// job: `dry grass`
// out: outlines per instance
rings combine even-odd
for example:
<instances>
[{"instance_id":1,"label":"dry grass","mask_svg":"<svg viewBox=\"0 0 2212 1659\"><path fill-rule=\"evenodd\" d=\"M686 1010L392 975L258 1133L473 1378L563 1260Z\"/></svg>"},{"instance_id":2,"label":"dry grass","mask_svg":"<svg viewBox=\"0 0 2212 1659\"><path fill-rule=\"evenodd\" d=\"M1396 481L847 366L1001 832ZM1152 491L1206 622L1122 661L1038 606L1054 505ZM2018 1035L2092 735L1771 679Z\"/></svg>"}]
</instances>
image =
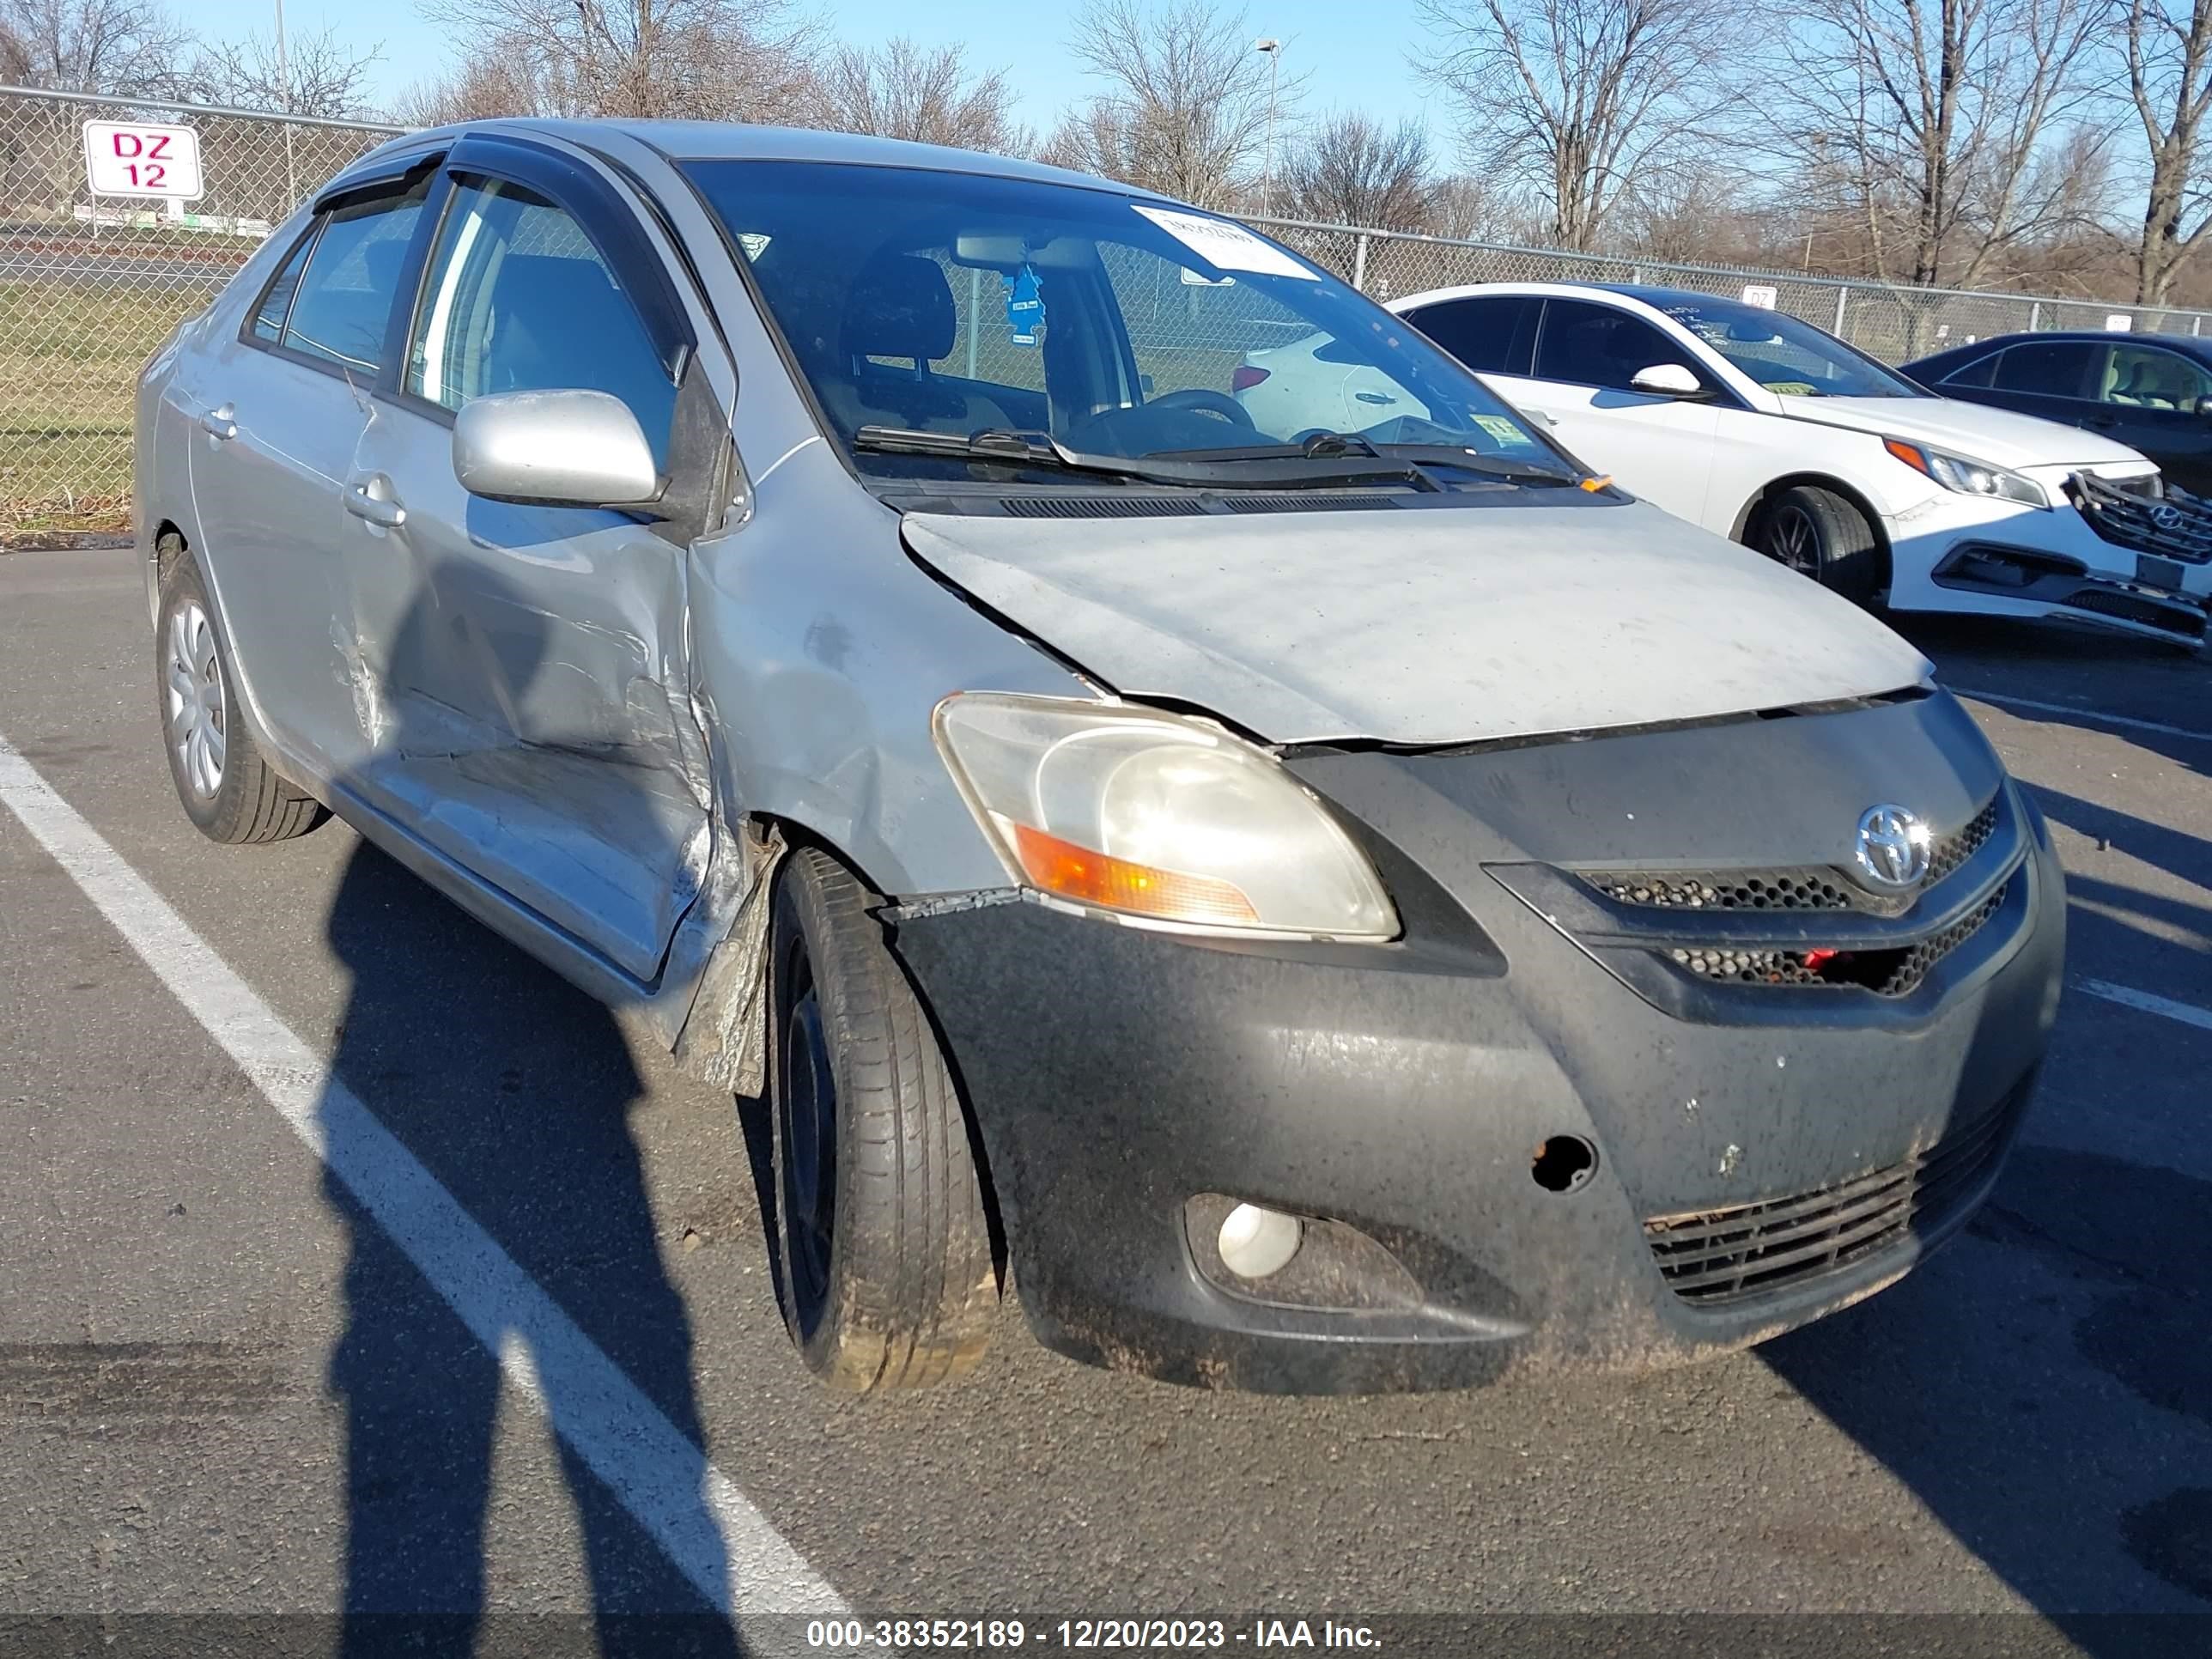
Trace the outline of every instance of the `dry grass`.
<instances>
[{"instance_id":1,"label":"dry grass","mask_svg":"<svg viewBox=\"0 0 2212 1659\"><path fill-rule=\"evenodd\" d=\"M179 320L206 303L204 288L140 285L124 290L57 281L0 282L0 532L41 529L117 527L126 520L131 480L133 386L143 364Z\"/></svg>"}]
</instances>

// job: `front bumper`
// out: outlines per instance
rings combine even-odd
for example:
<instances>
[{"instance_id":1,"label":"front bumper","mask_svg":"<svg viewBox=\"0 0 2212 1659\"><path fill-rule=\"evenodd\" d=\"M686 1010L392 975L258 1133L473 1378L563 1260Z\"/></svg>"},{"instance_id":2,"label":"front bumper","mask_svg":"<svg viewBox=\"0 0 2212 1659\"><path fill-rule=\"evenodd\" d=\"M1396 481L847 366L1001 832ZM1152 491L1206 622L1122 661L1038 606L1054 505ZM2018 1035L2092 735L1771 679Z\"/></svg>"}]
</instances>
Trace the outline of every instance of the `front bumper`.
<instances>
[{"instance_id":1,"label":"front bumper","mask_svg":"<svg viewBox=\"0 0 2212 1659\"><path fill-rule=\"evenodd\" d=\"M2212 560L2132 535L2111 511L2100 511L2098 501L2118 494L2106 480L2093 480L2086 488L2069 479L2058 505L2045 509L1944 493L1884 520L1891 543L1892 608L2045 617L2063 617L2191 645L2203 643L2212 599ZM2177 503L2177 509L2197 514L2203 508Z\"/></svg>"},{"instance_id":2,"label":"front bumper","mask_svg":"<svg viewBox=\"0 0 2212 1659\"><path fill-rule=\"evenodd\" d=\"M2034 812L2007 795L2020 817L2002 884L2017 908L1936 963L1910 998L1854 990L1726 988L1667 1012L1473 860L1431 856L1455 816L1392 775L1390 757L1336 757L1311 778L1380 826L1370 843L1407 926L1392 947L1210 942L1113 925L1020 901L910 909L896 915L894 944L935 1016L985 1141L1024 1313L1044 1343L1077 1358L1176 1382L1277 1392L1368 1392L1467 1386L1515 1371L1650 1367L1753 1343L1860 1299L1899 1277L1985 1195L2026 1102L2056 1008L2063 940L2063 878ZM1869 1193L1922 1167L1948 1169L1940 1200L1836 1259L1684 1287L1680 1264L1774 1204L1867 1216ZM1209 1232L1232 1199L1324 1220L1307 1231L1337 1255L1295 1292L1237 1283L1223 1272ZM1538 1183L1536 1150L1571 1139L1596 1150L1595 1169L1565 1192Z\"/></svg>"}]
</instances>

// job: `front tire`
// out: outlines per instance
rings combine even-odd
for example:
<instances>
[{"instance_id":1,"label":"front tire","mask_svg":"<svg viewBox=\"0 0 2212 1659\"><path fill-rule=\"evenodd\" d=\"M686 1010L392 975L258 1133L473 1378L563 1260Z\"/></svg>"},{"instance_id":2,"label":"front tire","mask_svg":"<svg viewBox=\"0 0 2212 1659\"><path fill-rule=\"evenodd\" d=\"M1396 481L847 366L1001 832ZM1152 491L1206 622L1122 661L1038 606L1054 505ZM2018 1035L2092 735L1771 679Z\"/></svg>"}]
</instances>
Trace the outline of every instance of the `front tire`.
<instances>
[{"instance_id":1,"label":"front tire","mask_svg":"<svg viewBox=\"0 0 2212 1659\"><path fill-rule=\"evenodd\" d=\"M287 783L265 764L238 708L236 676L197 564L179 543L162 548L171 564L161 587L155 644L157 704L166 753L179 801L194 824L210 839L224 844L260 843L290 838L315 829L325 815L319 803Z\"/></svg>"},{"instance_id":2,"label":"front tire","mask_svg":"<svg viewBox=\"0 0 2212 1659\"><path fill-rule=\"evenodd\" d=\"M1849 500L1831 491L1803 484L1783 490L1760 507L1748 539L1753 548L1859 605L1870 606L1881 587L1881 549L1868 517Z\"/></svg>"},{"instance_id":3,"label":"front tire","mask_svg":"<svg viewBox=\"0 0 2212 1659\"><path fill-rule=\"evenodd\" d=\"M779 872L770 926L769 1089L783 1315L805 1364L830 1389L854 1394L935 1383L968 1372L983 1355L998 1297L989 1226L964 1115L933 1029L868 910L875 897L826 853L800 847Z\"/></svg>"}]
</instances>

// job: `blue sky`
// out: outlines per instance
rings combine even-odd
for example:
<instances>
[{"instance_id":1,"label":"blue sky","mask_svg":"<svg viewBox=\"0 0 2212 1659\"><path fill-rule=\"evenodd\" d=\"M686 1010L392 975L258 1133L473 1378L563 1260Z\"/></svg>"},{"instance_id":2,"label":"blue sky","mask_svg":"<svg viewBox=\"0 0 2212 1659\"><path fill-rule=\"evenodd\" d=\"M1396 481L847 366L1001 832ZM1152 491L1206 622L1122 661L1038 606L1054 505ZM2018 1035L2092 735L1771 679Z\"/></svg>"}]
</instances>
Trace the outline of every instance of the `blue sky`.
<instances>
[{"instance_id":1,"label":"blue sky","mask_svg":"<svg viewBox=\"0 0 2212 1659\"><path fill-rule=\"evenodd\" d=\"M1407 67L1403 52L1417 31L1412 0L1396 0L1376 8L1316 0L1260 0L1246 14L1246 33L1285 40L1284 73L1309 72L1308 108L1316 112L1337 106L1363 108L1386 118L1425 116L1443 139L1446 121ZM1066 11L1052 5L1015 6L1000 0L936 0L926 8L878 0L848 0L824 11L844 39L870 43L903 31L925 45L963 44L973 67L1007 69L1022 95L1020 118L1042 130L1094 85L1067 56L1059 37ZM375 94L386 100L406 87L451 66L450 45L415 12L410 0L387 0L382 4L325 4L320 0L286 0L287 28L295 35L330 27L357 50L381 45L382 55L373 72ZM172 0L179 15L204 33L225 37L273 30L273 0Z\"/></svg>"}]
</instances>

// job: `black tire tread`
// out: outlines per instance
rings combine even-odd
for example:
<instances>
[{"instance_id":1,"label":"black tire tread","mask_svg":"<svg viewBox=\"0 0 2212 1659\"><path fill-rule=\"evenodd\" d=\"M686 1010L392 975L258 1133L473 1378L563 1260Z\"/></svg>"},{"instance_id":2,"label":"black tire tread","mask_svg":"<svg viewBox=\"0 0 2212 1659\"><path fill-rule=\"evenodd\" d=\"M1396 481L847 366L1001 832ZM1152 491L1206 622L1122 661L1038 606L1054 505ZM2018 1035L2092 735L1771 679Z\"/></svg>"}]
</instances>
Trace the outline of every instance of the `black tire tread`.
<instances>
[{"instance_id":1,"label":"black tire tread","mask_svg":"<svg viewBox=\"0 0 2212 1659\"><path fill-rule=\"evenodd\" d=\"M1866 514L1850 500L1832 491L1804 483L1783 491L1762 508L1762 517L1790 503L1804 509L1819 528L1822 543L1820 580L1822 585L1857 605L1870 605L1882 587L1882 551L1880 540Z\"/></svg>"},{"instance_id":2,"label":"black tire tread","mask_svg":"<svg viewBox=\"0 0 2212 1659\"><path fill-rule=\"evenodd\" d=\"M266 764L243 717L236 694L237 678L228 642L216 629L228 707L222 784L204 811L188 793L170 755L172 775L187 815L204 836L219 843L232 845L266 844L301 836L319 826L327 815L319 802L293 787ZM170 608L179 596L189 594L213 617L214 611L196 562L174 533L164 537L158 554L167 571L161 580L155 642L157 714L165 706L165 658ZM160 728L165 755L169 754L166 724Z\"/></svg>"},{"instance_id":3,"label":"black tire tread","mask_svg":"<svg viewBox=\"0 0 2212 1659\"><path fill-rule=\"evenodd\" d=\"M837 1182L829 1307L811 1339L800 1344L811 1367L832 1387L848 1393L920 1387L951 1379L971 1369L985 1352L998 1298L988 1225L962 1104L927 1018L890 951L871 909L879 901L834 859L815 848L794 849L781 874L806 942L838 1076Z\"/></svg>"}]
</instances>

